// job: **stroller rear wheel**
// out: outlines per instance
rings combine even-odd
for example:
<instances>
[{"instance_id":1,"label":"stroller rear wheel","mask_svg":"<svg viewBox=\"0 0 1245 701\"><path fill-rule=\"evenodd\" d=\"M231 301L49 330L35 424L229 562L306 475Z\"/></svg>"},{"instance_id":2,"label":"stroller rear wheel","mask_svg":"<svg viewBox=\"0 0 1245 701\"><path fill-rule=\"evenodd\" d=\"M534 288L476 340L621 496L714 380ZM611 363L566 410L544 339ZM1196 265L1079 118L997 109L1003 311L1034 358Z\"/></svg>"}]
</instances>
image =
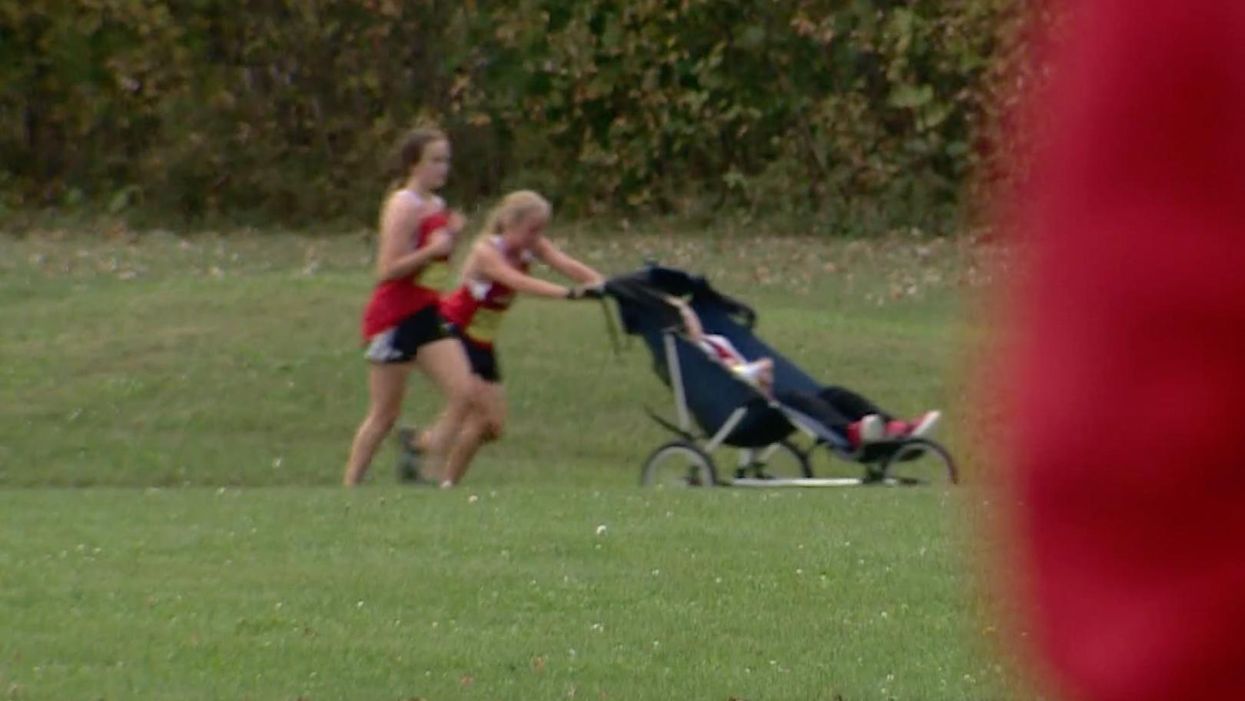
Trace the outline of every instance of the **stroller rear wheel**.
<instances>
[{"instance_id":1,"label":"stroller rear wheel","mask_svg":"<svg viewBox=\"0 0 1245 701\"><path fill-rule=\"evenodd\" d=\"M954 461L950 454L942 445L930 440L917 438L905 441L878 464L878 476L884 482L900 485L923 485L944 482L955 484L958 480L958 472Z\"/></svg>"},{"instance_id":2,"label":"stroller rear wheel","mask_svg":"<svg viewBox=\"0 0 1245 701\"><path fill-rule=\"evenodd\" d=\"M736 478L752 477L761 479L770 478L793 479L814 477L809 459L810 455L788 440L784 440L759 449L746 449L742 451L739 468L736 472Z\"/></svg>"},{"instance_id":3,"label":"stroller rear wheel","mask_svg":"<svg viewBox=\"0 0 1245 701\"><path fill-rule=\"evenodd\" d=\"M716 469L710 456L690 442L680 440L669 442L656 449L644 463L641 482L642 486L671 487L687 487L714 486L718 484Z\"/></svg>"}]
</instances>

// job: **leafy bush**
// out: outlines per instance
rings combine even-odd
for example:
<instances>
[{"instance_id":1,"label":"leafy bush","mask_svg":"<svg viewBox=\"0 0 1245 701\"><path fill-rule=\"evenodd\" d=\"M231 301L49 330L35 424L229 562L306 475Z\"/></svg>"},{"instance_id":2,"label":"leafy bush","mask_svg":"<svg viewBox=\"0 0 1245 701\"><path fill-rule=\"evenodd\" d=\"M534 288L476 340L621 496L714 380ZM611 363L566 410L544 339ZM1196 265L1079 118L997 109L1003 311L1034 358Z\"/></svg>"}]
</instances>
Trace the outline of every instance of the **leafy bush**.
<instances>
[{"instance_id":1,"label":"leafy bush","mask_svg":"<svg viewBox=\"0 0 1245 701\"><path fill-rule=\"evenodd\" d=\"M120 212L131 208L188 217L226 212L297 224L330 217L370 220L388 175L382 168L388 147L405 128L419 121L441 123L454 137L457 167L451 195L466 203L519 184L541 188L573 214L656 212L692 215L733 210L761 218L819 220L827 230L942 229L953 221L997 106L1004 105L999 69L1015 57L1016 0L744 0L531 0L402 2L398 0L204 0L177 3L154 0L54 0L26 3L0 3L0 153L7 172L0 180L8 198L38 206L79 198Z\"/></svg>"}]
</instances>

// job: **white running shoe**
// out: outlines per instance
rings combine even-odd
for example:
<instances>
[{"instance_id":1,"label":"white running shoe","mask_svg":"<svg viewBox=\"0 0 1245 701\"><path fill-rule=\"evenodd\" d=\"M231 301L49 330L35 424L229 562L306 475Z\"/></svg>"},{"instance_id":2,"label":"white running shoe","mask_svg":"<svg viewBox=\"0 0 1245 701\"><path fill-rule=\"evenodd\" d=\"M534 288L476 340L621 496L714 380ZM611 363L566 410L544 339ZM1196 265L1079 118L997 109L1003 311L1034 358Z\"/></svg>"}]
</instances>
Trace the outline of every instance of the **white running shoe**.
<instances>
[{"instance_id":1,"label":"white running shoe","mask_svg":"<svg viewBox=\"0 0 1245 701\"><path fill-rule=\"evenodd\" d=\"M934 410L926 412L917 420L913 424L913 428L909 436L917 438L923 438L930 434L938 424L941 418L941 411Z\"/></svg>"},{"instance_id":2,"label":"white running shoe","mask_svg":"<svg viewBox=\"0 0 1245 701\"><path fill-rule=\"evenodd\" d=\"M859 435L861 444L865 444L874 443L882 441L885 435L885 423L878 414L869 414L859 419Z\"/></svg>"}]
</instances>

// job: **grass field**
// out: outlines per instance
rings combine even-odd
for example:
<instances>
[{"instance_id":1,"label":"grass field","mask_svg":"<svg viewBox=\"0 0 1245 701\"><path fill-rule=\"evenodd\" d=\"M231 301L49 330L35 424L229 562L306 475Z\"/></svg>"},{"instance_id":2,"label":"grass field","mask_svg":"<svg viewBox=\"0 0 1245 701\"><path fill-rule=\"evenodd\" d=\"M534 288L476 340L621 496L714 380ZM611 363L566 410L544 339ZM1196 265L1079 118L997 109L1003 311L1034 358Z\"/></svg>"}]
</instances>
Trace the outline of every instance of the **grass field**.
<instances>
[{"instance_id":1,"label":"grass field","mask_svg":"<svg viewBox=\"0 0 1245 701\"><path fill-rule=\"evenodd\" d=\"M638 344L614 354L599 305L525 301L507 321L501 354L513 416L504 443L486 448L461 490L412 491L394 484L388 448L374 467L370 486L351 494L336 488L349 438L366 404L356 319L367 292L370 243L362 234L316 239L274 233L185 237L104 231L0 238L0 699L552 699L991 699L1012 697L972 590L972 550L958 525L975 489L658 493L635 487L641 459L666 436L643 415L643 405L668 410L670 400ZM959 345L973 329L964 299L982 277L971 257L953 242L901 238L878 243L776 239L757 244L725 236L637 233L607 237L564 231L566 246L606 272L623 272L649 257L695 269L759 308L762 334L814 374L855 388L900 413L963 405ZM436 406L425 385L415 383L407 408L410 419L428 420ZM978 468L968 433L949 428L946 437L972 475Z\"/></svg>"}]
</instances>

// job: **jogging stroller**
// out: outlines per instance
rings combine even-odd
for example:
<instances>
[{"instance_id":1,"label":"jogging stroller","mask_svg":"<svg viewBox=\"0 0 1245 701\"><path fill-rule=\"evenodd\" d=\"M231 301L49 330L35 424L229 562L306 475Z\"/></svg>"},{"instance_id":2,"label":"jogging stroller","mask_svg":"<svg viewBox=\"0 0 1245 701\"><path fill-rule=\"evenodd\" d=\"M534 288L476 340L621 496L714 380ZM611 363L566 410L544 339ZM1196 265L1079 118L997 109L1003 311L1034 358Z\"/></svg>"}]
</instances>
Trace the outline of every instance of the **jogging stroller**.
<instances>
[{"instance_id":1,"label":"jogging stroller","mask_svg":"<svg viewBox=\"0 0 1245 701\"><path fill-rule=\"evenodd\" d=\"M641 483L645 485L684 486L793 486L914 485L957 480L956 464L944 446L926 438L900 438L853 447L842 427L825 425L795 402L773 398L785 396L820 396L836 388L823 386L753 334L758 315L752 308L715 290L704 278L673 268L651 264L635 272L610 279L604 286L604 295L614 301L623 332L641 337L652 355L653 370L674 394L675 420L668 420L649 409L649 415L676 438L656 448L643 463ZM773 392L769 397L716 361L683 334L681 316L669 297L683 298L699 318L705 333L724 336L749 360L768 356L773 362ZM810 458L822 446L833 456L862 467L860 477L816 478ZM738 466L724 478L712 456L722 445L739 449ZM800 432L812 440L802 447L795 437Z\"/></svg>"}]
</instances>

